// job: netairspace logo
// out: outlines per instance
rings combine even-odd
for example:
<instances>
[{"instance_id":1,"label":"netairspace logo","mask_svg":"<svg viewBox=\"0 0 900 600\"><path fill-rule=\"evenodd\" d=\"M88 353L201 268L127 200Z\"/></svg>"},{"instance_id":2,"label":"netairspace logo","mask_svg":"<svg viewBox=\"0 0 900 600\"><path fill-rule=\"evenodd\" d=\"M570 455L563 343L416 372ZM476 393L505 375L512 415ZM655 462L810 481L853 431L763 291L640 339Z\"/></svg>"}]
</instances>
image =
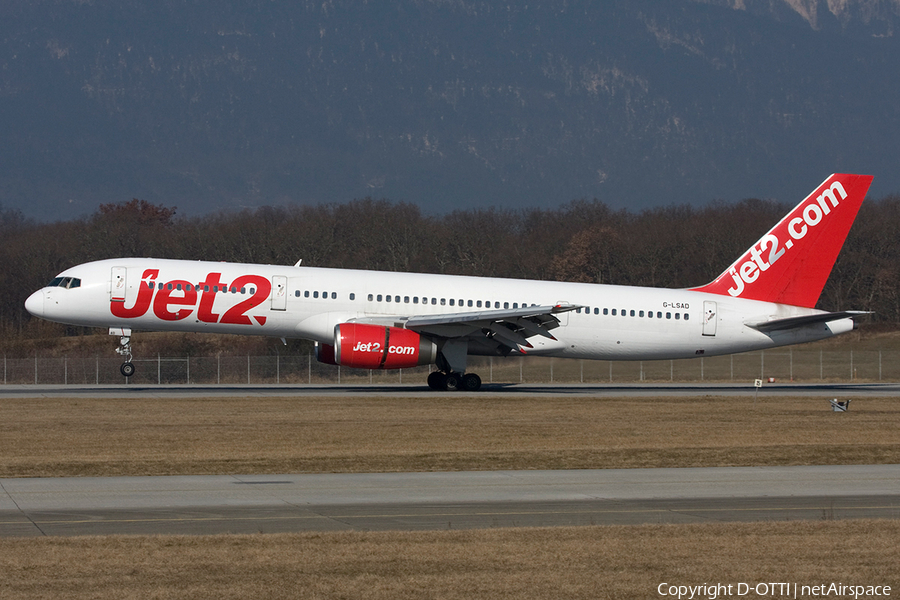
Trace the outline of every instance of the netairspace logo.
<instances>
[{"instance_id":1,"label":"netairspace logo","mask_svg":"<svg viewBox=\"0 0 900 600\"><path fill-rule=\"evenodd\" d=\"M657 593L661 596L685 600L701 599L714 600L721 598L761 597L772 598L821 598L828 597L857 599L862 598L891 597L892 587L882 585L846 585L842 583L824 583L816 585L806 585L793 582L776 582L723 584L677 585L664 582L657 587Z\"/></svg>"}]
</instances>

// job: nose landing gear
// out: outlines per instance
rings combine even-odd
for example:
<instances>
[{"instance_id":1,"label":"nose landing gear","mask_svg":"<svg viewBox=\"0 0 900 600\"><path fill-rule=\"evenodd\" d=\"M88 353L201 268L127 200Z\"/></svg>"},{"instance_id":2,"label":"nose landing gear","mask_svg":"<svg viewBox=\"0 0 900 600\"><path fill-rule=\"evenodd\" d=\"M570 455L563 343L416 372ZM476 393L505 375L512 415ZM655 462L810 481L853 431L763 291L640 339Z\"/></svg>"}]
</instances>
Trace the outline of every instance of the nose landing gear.
<instances>
[{"instance_id":1,"label":"nose landing gear","mask_svg":"<svg viewBox=\"0 0 900 600\"><path fill-rule=\"evenodd\" d=\"M130 342L131 330L126 328L110 328L109 335L116 335L120 336L120 345L116 349L116 353L123 357L125 361L120 367L120 371L124 377L130 377L134 375L135 371L135 366L132 361L133 357L131 344Z\"/></svg>"}]
</instances>

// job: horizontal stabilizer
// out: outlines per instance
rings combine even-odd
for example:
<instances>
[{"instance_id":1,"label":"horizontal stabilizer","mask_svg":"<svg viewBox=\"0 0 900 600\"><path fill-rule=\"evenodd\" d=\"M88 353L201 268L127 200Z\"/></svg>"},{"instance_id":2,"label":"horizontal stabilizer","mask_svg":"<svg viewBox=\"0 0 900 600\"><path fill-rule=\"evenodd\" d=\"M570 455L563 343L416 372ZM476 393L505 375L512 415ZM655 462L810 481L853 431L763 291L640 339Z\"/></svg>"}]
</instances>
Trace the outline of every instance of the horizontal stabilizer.
<instances>
[{"instance_id":1,"label":"horizontal stabilizer","mask_svg":"<svg viewBox=\"0 0 900 600\"><path fill-rule=\"evenodd\" d=\"M821 323L825 323L848 318L854 318L862 315L871 314L871 311L842 311L840 312L832 312L770 320L756 323L745 323L750 327L762 332L781 331Z\"/></svg>"}]
</instances>

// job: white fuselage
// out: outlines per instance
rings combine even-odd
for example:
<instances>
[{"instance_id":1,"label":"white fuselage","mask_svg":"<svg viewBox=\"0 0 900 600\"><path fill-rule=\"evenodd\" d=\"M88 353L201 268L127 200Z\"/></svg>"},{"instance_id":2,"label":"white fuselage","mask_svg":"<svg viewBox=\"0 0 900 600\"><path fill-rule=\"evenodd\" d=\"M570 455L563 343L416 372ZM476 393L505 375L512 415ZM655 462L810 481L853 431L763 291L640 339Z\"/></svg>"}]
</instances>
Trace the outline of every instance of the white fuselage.
<instances>
[{"instance_id":1,"label":"white fuselage","mask_svg":"<svg viewBox=\"0 0 900 600\"><path fill-rule=\"evenodd\" d=\"M557 315L561 325L551 331L556 339L533 335L528 354L575 358L629 360L673 359L734 353L817 340L853 330L853 321L848 318L765 334L747 325L773 319L822 313L816 310L694 291L575 283L338 269L134 258L97 261L73 267L59 275L79 280L77 286L55 285L35 292L25 304L30 312L49 320L92 327L262 335L277 338L302 338L332 344L336 325L351 321L388 322L412 316L451 314L536 305L570 304L584 307Z\"/></svg>"}]
</instances>

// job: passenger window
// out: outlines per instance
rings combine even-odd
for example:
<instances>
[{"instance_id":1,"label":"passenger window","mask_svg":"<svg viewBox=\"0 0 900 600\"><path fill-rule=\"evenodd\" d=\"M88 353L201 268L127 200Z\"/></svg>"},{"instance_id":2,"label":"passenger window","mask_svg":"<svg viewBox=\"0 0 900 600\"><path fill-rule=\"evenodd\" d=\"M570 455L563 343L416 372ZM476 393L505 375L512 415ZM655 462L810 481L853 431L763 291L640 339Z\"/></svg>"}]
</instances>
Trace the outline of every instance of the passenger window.
<instances>
[{"instance_id":1,"label":"passenger window","mask_svg":"<svg viewBox=\"0 0 900 600\"><path fill-rule=\"evenodd\" d=\"M614 316L617 316L617 309L612 309L611 313L613 317Z\"/></svg>"},{"instance_id":2,"label":"passenger window","mask_svg":"<svg viewBox=\"0 0 900 600\"><path fill-rule=\"evenodd\" d=\"M452 297L449 301L450 306L455 306L455 299L452 299Z\"/></svg>"},{"instance_id":3,"label":"passenger window","mask_svg":"<svg viewBox=\"0 0 900 600\"><path fill-rule=\"evenodd\" d=\"M435 298L431 298L431 303L432 305L436 305L437 303L437 299Z\"/></svg>"},{"instance_id":4,"label":"passenger window","mask_svg":"<svg viewBox=\"0 0 900 600\"><path fill-rule=\"evenodd\" d=\"M383 297L380 293L377 297L377 301L382 303Z\"/></svg>"},{"instance_id":5,"label":"passenger window","mask_svg":"<svg viewBox=\"0 0 900 600\"><path fill-rule=\"evenodd\" d=\"M675 313L675 315L674 315L676 320L680 320L680 313Z\"/></svg>"},{"instance_id":6,"label":"passenger window","mask_svg":"<svg viewBox=\"0 0 900 600\"><path fill-rule=\"evenodd\" d=\"M630 316L633 317L635 316L635 310L631 309L633 310L630 310Z\"/></svg>"},{"instance_id":7,"label":"passenger window","mask_svg":"<svg viewBox=\"0 0 900 600\"><path fill-rule=\"evenodd\" d=\"M247 288L243 287L240 290L241 295L246 293L246 289Z\"/></svg>"},{"instance_id":8,"label":"passenger window","mask_svg":"<svg viewBox=\"0 0 900 600\"><path fill-rule=\"evenodd\" d=\"M607 308L603 308L602 314L604 315L608 315L609 314L609 310Z\"/></svg>"},{"instance_id":9,"label":"passenger window","mask_svg":"<svg viewBox=\"0 0 900 600\"><path fill-rule=\"evenodd\" d=\"M661 311L657 311L657 318L661 319L662 317L662 313Z\"/></svg>"},{"instance_id":10,"label":"passenger window","mask_svg":"<svg viewBox=\"0 0 900 600\"><path fill-rule=\"evenodd\" d=\"M368 294L367 298L370 302L374 300L374 298L373 294Z\"/></svg>"},{"instance_id":11,"label":"passenger window","mask_svg":"<svg viewBox=\"0 0 900 600\"><path fill-rule=\"evenodd\" d=\"M481 308L482 306L482 301L480 300L479 299L476 303L476 307Z\"/></svg>"},{"instance_id":12,"label":"passenger window","mask_svg":"<svg viewBox=\"0 0 900 600\"><path fill-rule=\"evenodd\" d=\"M470 307L474 306L473 305L473 301L472 300L468 300L467 302L467 306Z\"/></svg>"},{"instance_id":13,"label":"passenger window","mask_svg":"<svg viewBox=\"0 0 900 600\"><path fill-rule=\"evenodd\" d=\"M666 319L671 319L671 313L667 312L666 315Z\"/></svg>"},{"instance_id":14,"label":"passenger window","mask_svg":"<svg viewBox=\"0 0 900 600\"><path fill-rule=\"evenodd\" d=\"M442 305L440 306L445 306L446 304L446 300L445 298L441 298L440 304Z\"/></svg>"},{"instance_id":15,"label":"passenger window","mask_svg":"<svg viewBox=\"0 0 900 600\"><path fill-rule=\"evenodd\" d=\"M595 307L593 310L594 311L594 315L598 315L600 311L598 310L600 309Z\"/></svg>"},{"instance_id":16,"label":"passenger window","mask_svg":"<svg viewBox=\"0 0 900 600\"><path fill-rule=\"evenodd\" d=\"M509 307L509 302L504 302L503 308L506 309L510 308Z\"/></svg>"},{"instance_id":17,"label":"passenger window","mask_svg":"<svg viewBox=\"0 0 900 600\"><path fill-rule=\"evenodd\" d=\"M313 294L313 298L317 298L319 297L319 293L318 291L314 291Z\"/></svg>"},{"instance_id":18,"label":"passenger window","mask_svg":"<svg viewBox=\"0 0 900 600\"><path fill-rule=\"evenodd\" d=\"M386 302L390 302L392 301L392 297L389 295L385 296Z\"/></svg>"},{"instance_id":19,"label":"passenger window","mask_svg":"<svg viewBox=\"0 0 900 600\"><path fill-rule=\"evenodd\" d=\"M513 308L515 309L519 308L519 306L517 302L514 302L513 304Z\"/></svg>"},{"instance_id":20,"label":"passenger window","mask_svg":"<svg viewBox=\"0 0 900 600\"><path fill-rule=\"evenodd\" d=\"M684 316L684 320L689 320L689 313L685 313Z\"/></svg>"}]
</instances>

